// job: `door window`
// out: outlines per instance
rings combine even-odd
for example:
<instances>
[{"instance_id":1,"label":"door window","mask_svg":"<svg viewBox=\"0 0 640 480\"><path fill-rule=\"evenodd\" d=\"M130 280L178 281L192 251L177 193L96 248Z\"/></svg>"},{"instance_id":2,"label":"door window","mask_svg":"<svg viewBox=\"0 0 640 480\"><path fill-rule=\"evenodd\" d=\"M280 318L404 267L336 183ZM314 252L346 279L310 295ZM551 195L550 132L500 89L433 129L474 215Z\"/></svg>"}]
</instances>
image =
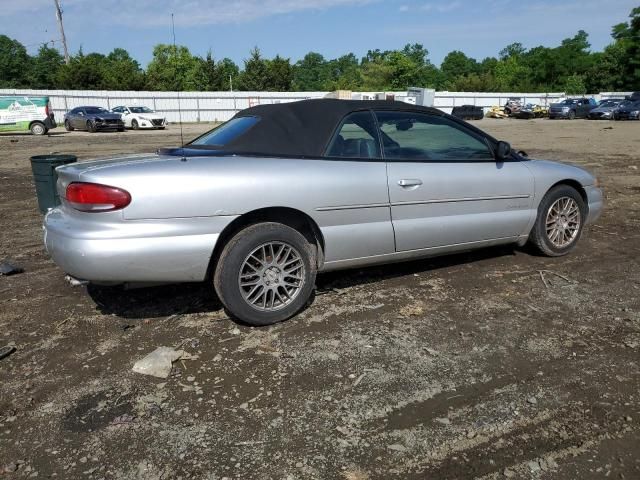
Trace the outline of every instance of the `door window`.
<instances>
[{"instance_id":1,"label":"door window","mask_svg":"<svg viewBox=\"0 0 640 480\"><path fill-rule=\"evenodd\" d=\"M351 113L343 121L327 149L326 156L331 157L362 158L381 158L380 150L377 138L376 127L372 114L368 111Z\"/></svg>"},{"instance_id":2,"label":"door window","mask_svg":"<svg viewBox=\"0 0 640 480\"><path fill-rule=\"evenodd\" d=\"M479 161L494 160L494 156L483 138L472 134L455 122L440 116L408 112L378 111L376 115L381 132L385 158L390 160L405 161L433 160L438 161Z\"/></svg>"}]
</instances>

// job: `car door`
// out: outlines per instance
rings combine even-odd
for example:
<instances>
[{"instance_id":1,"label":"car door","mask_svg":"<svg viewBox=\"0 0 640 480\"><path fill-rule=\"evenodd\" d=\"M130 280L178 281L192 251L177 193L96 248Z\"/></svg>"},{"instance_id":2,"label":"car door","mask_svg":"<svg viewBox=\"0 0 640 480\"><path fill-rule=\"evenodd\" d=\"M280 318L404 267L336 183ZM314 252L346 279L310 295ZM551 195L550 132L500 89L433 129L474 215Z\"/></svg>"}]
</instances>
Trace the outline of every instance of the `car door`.
<instances>
[{"instance_id":1,"label":"car door","mask_svg":"<svg viewBox=\"0 0 640 480\"><path fill-rule=\"evenodd\" d=\"M386 166L381 154L376 123L371 110L352 112L342 120L325 152L326 161L322 161L322 169L313 171L314 183L321 188L317 193L315 187L307 187L303 195L310 199L316 198L318 203L313 216L322 231L325 241L325 265L357 259L395 253L393 228L391 223Z\"/></svg>"},{"instance_id":2,"label":"car door","mask_svg":"<svg viewBox=\"0 0 640 480\"><path fill-rule=\"evenodd\" d=\"M459 122L436 114L394 111L377 111L376 116L380 130L387 167L391 213L397 251L403 251L508 239L523 235L533 213L533 176L521 160L496 161L489 140Z\"/></svg>"},{"instance_id":3,"label":"car door","mask_svg":"<svg viewBox=\"0 0 640 480\"><path fill-rule=\"evenodd\" d=\"M128 108L123 106L121 109L120 114L121 112L121 117L126 127L130 127L131 125L131 113Z\"/></svg>"},{"instance_id":4,"label":"car door","mask_svg":"<svg viewBox=\"0 0 640 480\"><path fill-rule=\"evenodd\" d=\"M577 112L577 117L586 117L590 109L590 104L588 100L586 99L580 99L579 101L578 99Z\"/></svg>"},{"instance_id":5,"label":"car door","mask_svg":"<svg viewBox=\"0 0 640 480\"><path fill-rule=\"evenodd\" d=\"M72 118L71 123L74 128L81 129L85 128L85 126L84 109L80 107L77 107L79 108L74 109L75 112Z\"/></svg>"}]
</instances>

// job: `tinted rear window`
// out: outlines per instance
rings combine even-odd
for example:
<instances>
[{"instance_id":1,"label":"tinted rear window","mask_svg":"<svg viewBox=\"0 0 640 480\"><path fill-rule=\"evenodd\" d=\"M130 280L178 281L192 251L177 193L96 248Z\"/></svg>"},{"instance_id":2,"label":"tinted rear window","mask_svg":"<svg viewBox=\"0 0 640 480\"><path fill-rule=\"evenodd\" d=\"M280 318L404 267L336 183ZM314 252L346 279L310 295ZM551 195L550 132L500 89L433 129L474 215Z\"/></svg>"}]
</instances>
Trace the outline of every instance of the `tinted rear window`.
<instances>
[{"instance_id":1,"label":"tinted rear window","mask_svg":"<svg viewBox=\"0 0 640 480\"><path fill-rule=\"evenodd\" d=\"M223 146L234 140L243 134L260 121L260 118L255 116L250 116L248 117L243 117L235 118L217 127L193 141L190 145L200 145Z\"/></svg>"}]
</instances>

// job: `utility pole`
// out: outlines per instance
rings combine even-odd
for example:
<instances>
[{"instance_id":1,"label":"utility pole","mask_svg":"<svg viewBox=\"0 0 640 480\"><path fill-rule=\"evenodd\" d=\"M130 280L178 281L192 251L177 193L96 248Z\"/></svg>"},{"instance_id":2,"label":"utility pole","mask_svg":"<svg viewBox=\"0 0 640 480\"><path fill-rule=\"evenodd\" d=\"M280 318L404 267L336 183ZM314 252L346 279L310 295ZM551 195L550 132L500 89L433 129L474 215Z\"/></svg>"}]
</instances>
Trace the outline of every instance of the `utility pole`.
<instances>
[{"instance_id":1,"label":"utility pole","mask_svg":"<svg viewBox=\"0 0 640 480\"><path fill-rule=\"evenodd\" d=\"M56 15L60 31L62 44L63 44L64 55L65 63L68 64L70 63L70 59L67 46L65 33L64 30L62 16L62 10L60 6L59 0L54 0L55 5L56 9Z\"/></svg>"}]
</instances>

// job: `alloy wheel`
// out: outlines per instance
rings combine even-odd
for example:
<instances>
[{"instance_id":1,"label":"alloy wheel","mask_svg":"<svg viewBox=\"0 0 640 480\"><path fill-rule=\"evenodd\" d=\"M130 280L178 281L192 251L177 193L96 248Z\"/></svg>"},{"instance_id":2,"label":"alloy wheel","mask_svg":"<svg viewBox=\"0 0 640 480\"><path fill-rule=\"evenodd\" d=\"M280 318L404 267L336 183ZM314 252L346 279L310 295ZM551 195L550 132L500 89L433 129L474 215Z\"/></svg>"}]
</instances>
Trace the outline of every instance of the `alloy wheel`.
<instances>
[{"instance_id":1,"label":"alloy wheel","mask_svg":"<svg viewBox=\"0 0 640 480\"><path fill-rule=\"evenodd\" d=\"M261 311L277 311L289 305L298 295L304 286L305 270L304 263L300 254L293 246L283 242L273 242L263 243L253 250L246 258L241 267L238 278L238 283L243 299L252 307Z\"/></svg>"},{"instance_id":2,"label":"alloy wheel","mask_svg":"<svg viewBox=\"0 0 640 480\"><path fill-rule=\"evenodd\" d=\"M565 196L556 200L547 211L546 222L546 235L550 242L557 248L564 248L571 244L576 238L579 232L581 224L581 214L580 209L577 203L573 198Z\"/></svg>"}]
</instances>

